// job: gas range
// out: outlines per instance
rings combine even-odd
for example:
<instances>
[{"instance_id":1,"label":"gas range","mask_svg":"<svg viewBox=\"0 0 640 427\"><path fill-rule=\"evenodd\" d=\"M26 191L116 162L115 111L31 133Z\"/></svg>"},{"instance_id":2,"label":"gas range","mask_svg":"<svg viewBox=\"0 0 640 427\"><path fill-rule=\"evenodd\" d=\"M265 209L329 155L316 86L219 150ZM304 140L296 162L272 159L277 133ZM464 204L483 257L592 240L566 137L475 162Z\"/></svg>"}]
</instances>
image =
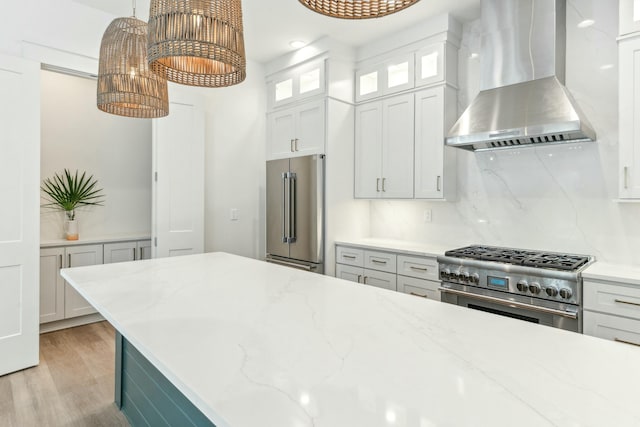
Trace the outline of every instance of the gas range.
<instances>
[{"instance_id":1,"label":"gas range","mask_svg":"<svg viewBox=\"0 0 640 427\"><path fill-rule=\"evenodd\" d=\"M576 321L569 329L581 330L580 308L582 295L582 283L581 272L595 260L593 256L479 245L475 245L447 251L444 256L438 256L440 278L442 282L441 292L443 301L471 307L507 315L541 323L567 323L560 318L568 316ZM544 316L531 316L533 312L560 316L559 320L542 320L538 318ZM509 314L505 314L503 309L497 310L496 306L507 306ZM482 299L483 307L479 308L478 303ZM473 303L469 302L470 297L474 299ZM463 305L458 300L466 301Z\"/></svg>"}]
</instances>

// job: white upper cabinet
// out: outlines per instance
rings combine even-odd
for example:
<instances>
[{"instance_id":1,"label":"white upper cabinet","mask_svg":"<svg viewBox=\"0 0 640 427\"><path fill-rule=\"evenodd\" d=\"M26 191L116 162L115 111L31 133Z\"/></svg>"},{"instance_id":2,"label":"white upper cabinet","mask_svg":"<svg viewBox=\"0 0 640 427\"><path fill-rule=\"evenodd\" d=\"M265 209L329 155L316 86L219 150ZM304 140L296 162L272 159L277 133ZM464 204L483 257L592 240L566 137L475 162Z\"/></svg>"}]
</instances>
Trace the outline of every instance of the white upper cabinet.
<instances>
[{"instance_id":1,"label":"white upper cabinet","mask_svg":"<svg viewBox=\"0 0 640 427\"><path fill-rule=\"evenodd\" d=\"M620 3L620 31L623 36L618 42L619 98L619 169L618 179L619 185L619 198L624 199L640 199L640 24L636 19L640 19L640 1L622 1Z\"/></svg>"},{"instance_id":2,"label":"white upper cabinet","mask_svg":"<svg viewBox=\"0 0 640 427\"><path fill-rule=\"evenodd\" d=\"M323 154L325 145L325 99L306 102L290 108L277 110L268 114L268 139L267 156L268 160L280 158L293 157L315 154Z\"/></svg>"},{"instance_id":3,"label":"white upper cabinet","mask_svg":"<svg viewBox=\"0 0 640 427\"><path fill-rule=\"evenodd\" d=\"M356 107L355 152L355 198L413 198L414 120L414 98L413 94L395 96L384 100L364 104Z\"/></svg>"},{"instance_id":4,"label":"white upper cabinet","mask_svg":"<svg viewBox=\"0 0 640 427\"><path fill-rule=\"evenodd\" d=\"M311 97L325 93L326 82L325 79L325 59L321 59L308 62L270 76L267 83L270 109L276 108Z\"/></svg>"},{"instance_id":5,"label":"white upper cabinet","mask_svg":"<svg viewBox=\"0 0 640 427\"><path fill-rule=\"evenodd\" d=\"M456 181L455 167L456 163L456 149L444 145L445 132L449 129L456 117L456 91L447 85L440 85L415 93L415 198L436 199L455 199Z\"/></svg>"},{"instance_id":6,"label":"white upper cabinet","mask_svg":"<svg viewBox=\"0 0 640 427\"><path fill-rule=\"evenodd\" d=\"M640 0L619 0L619 32L621 36L640 31Z\"/></svg>"},{"instance_id":7,"label":"white upper cabinet","mask_svg":"<svg viewBox=\"0 0 640 427\"><path fill-rule=\"evenodd\" d=\"M355 98L357 102L395 93L410 89L414 87L414 71L415 69L413 52L396 56L381 63L366 65L358 69L355 74L356 84L356 94Z\"/></svg>"}]
</instances>

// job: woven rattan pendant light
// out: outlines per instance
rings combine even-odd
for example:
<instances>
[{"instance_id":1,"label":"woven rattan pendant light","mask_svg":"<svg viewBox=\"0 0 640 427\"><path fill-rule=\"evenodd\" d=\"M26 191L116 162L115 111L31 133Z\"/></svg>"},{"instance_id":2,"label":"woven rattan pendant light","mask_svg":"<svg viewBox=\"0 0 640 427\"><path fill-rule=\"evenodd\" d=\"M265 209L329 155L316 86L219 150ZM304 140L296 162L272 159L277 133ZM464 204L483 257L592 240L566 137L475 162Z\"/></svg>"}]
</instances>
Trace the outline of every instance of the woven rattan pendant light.
<instances>
[{"instance_id":1,"label":"woven rattan pendant light","mask_svg":"<svg viewBox=\"0 0 640 427\"><path fill-rule=\"evenodd\" d=\"M100 49L99 67L97 87L97 105L99 109L108 113L129 117L140 118L156 118L168 115L169 107L167 83L166 79L153 73L148 65L147 54L148 25L135 17L135 0L133 6L134 16L129 18L117 18L108 26L103 36Z\"/></svg>"},{"instance_id":2,"label":"woven rattan pendant light","mask_svg":"<svg viewBox=\"0 0 640 427\"><path fill-rule=\"evenodd\" d=\"M233 85L242 82L246 76L246 66L241 5L241 0L151 0L149 18L149 39L148 56L152 70L174 82L187 85L209 87L221 87Z\"/></svg>"},{"instance_id":3,"label":"woven rattan pendant light","mask_svg":"<svg viewBox=\"0 0 640 427\"><path fill-rule=\"evenodd\" d=\"M420 0L299 0L303 5L316 12L322 14L332 17L346 19L362 19L377 18L397 12L406 8L418 2Z\"/></svg>"}]
</instances>

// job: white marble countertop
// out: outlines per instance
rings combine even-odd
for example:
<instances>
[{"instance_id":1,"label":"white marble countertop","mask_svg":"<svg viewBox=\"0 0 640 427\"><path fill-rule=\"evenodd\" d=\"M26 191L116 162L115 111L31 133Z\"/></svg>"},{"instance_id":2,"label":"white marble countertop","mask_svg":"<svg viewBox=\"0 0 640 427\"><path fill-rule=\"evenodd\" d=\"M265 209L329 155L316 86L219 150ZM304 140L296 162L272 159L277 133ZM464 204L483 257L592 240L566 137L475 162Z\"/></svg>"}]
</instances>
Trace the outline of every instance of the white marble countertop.
<instances>
[{"instance_id":1,"label":"white marble countertop","mask_svg":"<svg viewBox=\"0 0 640 427\"><path fill-rule=\"evenodd\" d=\"M61 274L74 287L218 427L276 426L280 427L485 426L640 426L638 396L640 349L626 345L328 277L223 253L206 254L67 269Z\"/></svg>"},{"instance_id":2,"label":"white marble countertop","mask_svg":"<svg viewBox=\"0 0 640 427\"><path fill-rule=\"evenodd\" d=\"M91 236L86 238L81 236L79 240L53 239L47 240L43 240L39 243L41 248L65 246L84 245L104 243L111 243L152 239L149 233L124 233L122 234L117 234L101 236Z\"/></svg>"},{"instance_id":3,"label":"white marble countertop","mask_svg":"<svg viewBox=\"0 0 640 427\"><path fill-rule=\"evenodd\" d=\"M389 251L411 255L424 256L430 256L434 257L439 255L443 255L446 250L455 249L451 247L443 247L436 245L400 240L376 238L365 238L353 240L344 240L336 241L335 244L338 245L385 251Z\"/></svg>"},{"instance_id":4,"label":"white marble countertop","mask_svg":"<svg viewBox=\"0 0 640 427\"><path fill-rule=\"evenodd\" d=\"M581 272L584 279L590 279L612 281L632 285L640 285L640 266L616 264L597 261Z\"/></svg>"}]
</instances>

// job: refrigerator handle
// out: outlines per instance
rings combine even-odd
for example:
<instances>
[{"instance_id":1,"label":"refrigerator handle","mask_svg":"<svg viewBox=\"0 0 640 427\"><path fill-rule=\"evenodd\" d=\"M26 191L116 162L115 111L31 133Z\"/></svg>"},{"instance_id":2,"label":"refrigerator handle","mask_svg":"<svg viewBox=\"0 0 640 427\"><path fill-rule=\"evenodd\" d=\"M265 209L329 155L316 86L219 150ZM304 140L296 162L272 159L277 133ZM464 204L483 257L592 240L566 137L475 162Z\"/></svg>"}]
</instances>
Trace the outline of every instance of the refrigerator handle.
<instances>
[{"instance_id":1,"label":"refrigerator handle","mask_svg":"<svg viewBox=\"0 0 640 427\"><path fill-rule=\"evenodd\" d=\"M288 198L287 191L287 179L288 173L284 172L281 176L282 184L282 213L283 211L282 220L282 243L288 243L287 228L287 220L288 216L287 203Z\"/></svg>"},{"instance_id":2,"label":"refrigerator handle","mask_svg":"<svg viewBox=\"0 0 640 427\"><path fill-rule=\"evenodd\" d=\"M297 191L296 181L297 177L295 173L289 173L289 207L290 211L289 220L289 228L290 226L288 242L293 244L296 240L297 214L296 208L297 204L297 200L296 189Z\"/></svg>"}]
</instances>

